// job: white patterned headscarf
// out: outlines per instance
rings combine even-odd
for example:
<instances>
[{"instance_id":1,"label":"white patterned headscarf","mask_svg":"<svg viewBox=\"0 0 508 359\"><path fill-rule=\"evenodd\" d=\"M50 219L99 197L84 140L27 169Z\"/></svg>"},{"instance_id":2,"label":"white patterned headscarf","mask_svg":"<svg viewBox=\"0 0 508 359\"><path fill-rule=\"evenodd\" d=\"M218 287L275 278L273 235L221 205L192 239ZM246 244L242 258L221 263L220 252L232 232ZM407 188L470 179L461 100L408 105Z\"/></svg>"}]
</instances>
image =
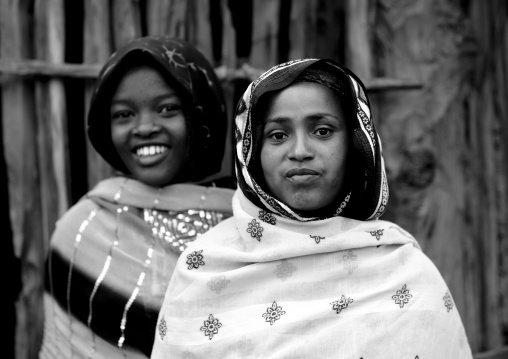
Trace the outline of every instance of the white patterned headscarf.
<instances>
[{"instance_id":1,"label":"white patterned headscarf","mask_svg":"<svg viewBox=\"0 0 508 359\"><path fill-rule=\"evenodd\" d=\"M261 208L284 217L301 221L317 220L329 217L342 216L360 220L377 219L384 213L388 199L388 188L380 139L375 129L365 87L356 75L336 61L329 59L300 59L277 65L267 71L249 85L237 106L235 124L235 167L238 185L246 197ZM256 116L256 107L261 96L271 91L282 89L297 81L308 81L317 82L331 88L341 100L349 102L349 121L348 126L352 140L352 152L346 173L346 184L335 201L333 209L324 217L307 217L303 216L272 196L266 191L259 165L259 149L262 120Z\"/></svg>"}]
</instances>

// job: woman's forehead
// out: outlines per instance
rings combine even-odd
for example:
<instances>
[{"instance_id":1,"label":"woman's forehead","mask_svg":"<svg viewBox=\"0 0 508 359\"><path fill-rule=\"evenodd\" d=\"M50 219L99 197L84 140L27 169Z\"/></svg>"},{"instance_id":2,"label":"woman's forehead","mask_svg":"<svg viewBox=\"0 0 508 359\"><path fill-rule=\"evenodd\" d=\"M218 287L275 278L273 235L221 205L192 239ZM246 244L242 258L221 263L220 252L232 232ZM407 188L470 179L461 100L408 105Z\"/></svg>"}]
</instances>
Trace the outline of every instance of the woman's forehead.
<instances>
[{"instance_id":1,"label":"woman's forehead","mask_svg":"<svg viewBox=\"0 0 508 359\"><path fill-rule=\"evenodd\" d=\"M265 101L261 101L259 105L265 109L260 110L263 112L262 121L266 123L269 122L281 122L293 118L305 117L312 121L324 118L335 119L338 121L343 121L345 115L344 108L344 99L331 89L321 84L312 82L298 82L290 85L269 95Z\"/></svg>"}]
</instances>

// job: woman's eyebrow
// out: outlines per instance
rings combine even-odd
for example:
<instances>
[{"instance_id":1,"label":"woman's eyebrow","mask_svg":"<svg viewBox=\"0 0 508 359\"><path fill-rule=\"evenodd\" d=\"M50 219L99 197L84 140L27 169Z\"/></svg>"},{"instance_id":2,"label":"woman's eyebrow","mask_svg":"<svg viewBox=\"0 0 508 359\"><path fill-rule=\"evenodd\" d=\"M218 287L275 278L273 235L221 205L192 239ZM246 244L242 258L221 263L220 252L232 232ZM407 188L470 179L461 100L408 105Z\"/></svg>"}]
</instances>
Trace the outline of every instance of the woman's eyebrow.
<instances>
[{"instance_id":1,"label":"woman's eyebrow","mask_svg":"<svg viewBox=\"0 0 508 359\"><path fill-rule=\"evenodd\" d=\"M175 93L164 93L166 94L161 94L153 97L151 98L151 102L158 102L166 100L169 100L173 98L178 98L178 95ZM126 97L113 97L111 101L111 104L120 104L124 103L128 104L131 100L132 101L130 97L128 96L124 96Z\"/></svg>"},{"instance_id":2,"label":"woman's eyebrow","mask_svg":"<svg viewBox=\"0 0 508 359\"><path fill-rule=\"evenodd\" d=\"M273 117L265 119L265 124L275 123L276 124L284 124L289 122L291 120L287 117Z\"/></svg>"},{"instance_id":3,"label":"woman's eyebrow","mask_svg":"<svg viewBox=\"0 0 508 359\"><path fill-rule=\"evenodd\" d=\"M312 113L311 115L307 116L307 119L316 121L324 118L328 118L335 119L338 121L340 121L339 117L337 117L337 116L327 112L321 112L319 113Z\"/></svg>"},{"instance_id":4,"label":"woman's eyebrow","mask_svg":"<svg viewBox=\"0 0 508 359\"><path fill-rule=\"evenodd\" d=\"M314 122L324 119L324 118L329 119L335 120L340 123L341 119L335 115L331 113L327 112L320 112L316 113L313 113L306 116L305 119ZM280 117L271 117L264 120L265 125L274 123L275 124L285 124L291 121L290 117L278 116Z\"/></svg>"}]
</instances>

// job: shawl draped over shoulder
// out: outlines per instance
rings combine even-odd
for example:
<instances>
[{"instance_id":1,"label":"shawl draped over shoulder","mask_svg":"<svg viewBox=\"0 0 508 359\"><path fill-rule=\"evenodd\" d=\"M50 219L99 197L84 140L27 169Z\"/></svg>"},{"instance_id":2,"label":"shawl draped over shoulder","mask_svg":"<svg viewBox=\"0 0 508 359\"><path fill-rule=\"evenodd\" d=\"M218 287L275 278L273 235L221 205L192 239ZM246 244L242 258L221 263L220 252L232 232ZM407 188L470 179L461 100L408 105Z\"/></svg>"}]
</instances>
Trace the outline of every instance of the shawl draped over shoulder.
<instances>
[{"instance_id":1,"label":"shawl draped over shoulder","mask_svg":"<svg viewBox=\"0 0 508 359\"><path fill-rule=\"evenodd\" d=\"M236 119L236 173L239 185L233 198L233 217L222 222L190 245L178 260L159 315L151 358L279 358L406 359L425 358L442 359L473 358L461 319L446 283L436 267L424 253L413 236L396 224L379 219L387 204L388 192L380 141L374 126L365 89L360 80L346 68L332 60L302 59L275 66L250 85L238 105ZM307 76L313 78L341 77L340 86L335 86L345 98L350 97L354 116L349 121L356 162L359 169L348 184L347 191L340 193L331 212L321 218L305 217L271 196L261 183L252 159L257 157L256 145L259 141L252 111L261 95L266 92L284 88L313 65L326 69L324 76Z\"/></svg>"},{"instance_id":2,"label":"shawl draped over shoulder","mask_svg":"<svg viewBox=\"0 0 508 359\"><path fill-rule=\"evenodd\" d=\"M269 213L254 205L238 189L233 199L234 217L221 222L187 248L178 262L159 316L152 358L343 358L347 359L372 358L428 358L443 359L472 358L465 331L449 290L438 270L421 250L416 240L399 226L384 220L361 221L340 217L308 222L299 222Z\"/></svg>"},{"instance_id":3,"label":"shawl draped over shoulder","mask_svg":"<svg viewBox=\"0 0 508 359\"><path fill-rule=\"evenodd\" d=\"M88 136L95 149L121 176L102 181L60 219L51 240L47 264L45 302L45 329L40 358L123 358L148 358L152 348L157 317L167 285L179 256L189 243L222 220L232 215L231 203L234 190L207 185L231 186L221 172L227 132L227 113L221 85L212 67L203 54L190 44L180 39L163 36L147 36L135 39L119 48L104 65L96 82L88 115ZM114 146L111 135L111 99L120 80L127 70L141 64L148 64L157 70L183 101L188 139L189 165L192 169L191 184L172 184L159 188L151 187L133 179Z\"/></svg>"},{"instance_id":4,"label":"shawl draped over shoulder","mask_svg":"<svg viewBox=\"0 0 508 359\"><path fill-rule=\"evenodd\" d=\"M47 268L47 286L45 294L45 328L43 345L39 358L145 358L150 356L158 312L168 283L179 255L193 240L224 219L231 216L231 202L234 191L230 189L186 184L175 184L158 189L124 177L115 177L101 182L61 218L52 237Z\"/></svg>"}]
</instances>

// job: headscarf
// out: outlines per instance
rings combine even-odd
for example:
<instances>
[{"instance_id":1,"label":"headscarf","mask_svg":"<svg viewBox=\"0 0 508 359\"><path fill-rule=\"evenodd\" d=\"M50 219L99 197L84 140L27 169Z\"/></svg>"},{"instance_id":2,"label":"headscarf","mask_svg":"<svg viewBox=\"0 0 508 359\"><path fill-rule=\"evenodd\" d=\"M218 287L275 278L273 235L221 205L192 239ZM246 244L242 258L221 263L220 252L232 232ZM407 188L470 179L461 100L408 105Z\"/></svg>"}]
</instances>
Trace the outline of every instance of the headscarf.
<instances>
[{"instance_id":1,"label":"headscarf","mask_svg":"<svg viewBox=\"0 0 508 359\"><path fill-rule=\"evenodd\" d=\"M339 215L359 220L377 219L384 213L388 199L388 187L382 154L381 142L374 126L369 102L364 84L354 73L336 61L329 59L299 59L280 64L271 68L249 85L237 106L235 122L235 168L238 184L244 195L255 204L265 210L287 218L303 221L322 219ZM263 119L256 115L258 103L262 96L270 92L282 89L297 81L306 81L317 82L334 90L340 100L346 103L346 112L348 119L348 125L352 146L346 176L345 187L333 203L332 211L322 217L305 217L270 195L264 182L259 163Z\"/></svg>"},{"instance_id":2,"label":"headscarf","mask_svg":"<svg viewBox=\"0 0 508 359\"><path fill-rule=\"evenodd\" d=\"M116 170L129 175L129 171L118 154L112 142L110 123L110 102L114 91L122 75L133 66L145 63L155 67L171 86L175 87L184 103L189 136L189 152L193 173L191 180L197 181L220 171L224 152L227 123L227 116L224 97L220 83L212 67L202 53L189 43L179 39L167 37L151 36L136 39L125 45L112 55L100 72L91 101L88 119L88 133L91 143L100 155ZM200 131L204 125L209 131Z\"/></svg>"}]
</instances>

